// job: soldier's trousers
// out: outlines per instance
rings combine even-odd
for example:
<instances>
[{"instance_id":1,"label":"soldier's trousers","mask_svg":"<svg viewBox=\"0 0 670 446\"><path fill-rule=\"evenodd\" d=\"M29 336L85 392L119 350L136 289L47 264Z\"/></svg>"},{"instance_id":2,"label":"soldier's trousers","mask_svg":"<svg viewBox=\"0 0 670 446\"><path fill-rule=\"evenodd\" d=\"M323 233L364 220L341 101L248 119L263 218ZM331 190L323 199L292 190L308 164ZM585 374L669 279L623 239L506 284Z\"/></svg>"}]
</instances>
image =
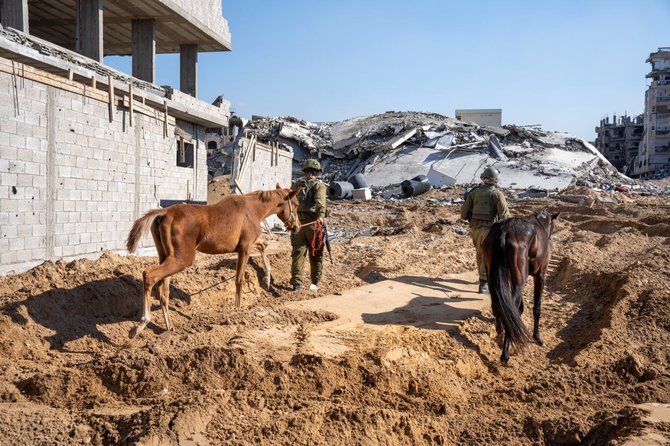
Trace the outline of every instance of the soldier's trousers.
<instances>
[{"instance_id":1,"label":"soldier's trousers","mask_svg":"<svg viewBox=\"0 0 670 446\"><path fill-rule=\"evenodd\" d=\"M485 238L489 231L490 227L471 227L470 230L472 240L476 249L476 258L477 268L480 280L487 280L486 268L484 260L483 251L483 242Z\"/></svg>"},{"instance_id":2,"label":"soldier's trousers","mask_svg":"<svg viewBox=\"0 0 670 446\"><path fill-rule=\"evenodd\" d=\"M292 233L291 238L292 251L291 280L291 284L302 284L304 266L306 257L309 257L311 283L318 284L322 275L324 250L325 246L323 245L312 255L310 247L315 233L314 225L309 225L301 228L298 232Z\"/></svg>"}]
</instances>

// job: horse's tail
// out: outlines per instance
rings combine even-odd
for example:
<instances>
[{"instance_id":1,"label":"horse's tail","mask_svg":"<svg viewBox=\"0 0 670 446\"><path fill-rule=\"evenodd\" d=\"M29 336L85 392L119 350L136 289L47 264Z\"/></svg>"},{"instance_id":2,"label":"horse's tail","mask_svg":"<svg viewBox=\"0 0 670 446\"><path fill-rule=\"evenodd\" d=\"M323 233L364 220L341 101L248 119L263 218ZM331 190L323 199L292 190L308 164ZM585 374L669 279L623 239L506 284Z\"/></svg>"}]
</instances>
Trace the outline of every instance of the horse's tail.
<instances>
[{"instance_id":1,"label":"horse's tail","mask_svg":"<svg viewBox=\"0 0 670 446\"><path fill-rule=\"evenodd\" d=\"M141 217L135 221L129 233L126 245L128 252L132 253L136 250L138 243L141 238L149 229L155 218L166 214L168 210L167 208L151 209Z\"/></svg>"},{"instance_id":2,"label":"horse's tail","mask_svg":"<svg viewBox=\"0 0 670 446\"><path fill-rule=\"evenodd\" d=\"M493 246L489 270L489 288L491 297L493 314L501 323L511 343L517 348L521 348L530 340L530 336L523 322L519 311L518 304L514 302L514 298L511 287L511 276L506 241L507 232L505 226L499 226Z\"/></svg>"}]
</instances>

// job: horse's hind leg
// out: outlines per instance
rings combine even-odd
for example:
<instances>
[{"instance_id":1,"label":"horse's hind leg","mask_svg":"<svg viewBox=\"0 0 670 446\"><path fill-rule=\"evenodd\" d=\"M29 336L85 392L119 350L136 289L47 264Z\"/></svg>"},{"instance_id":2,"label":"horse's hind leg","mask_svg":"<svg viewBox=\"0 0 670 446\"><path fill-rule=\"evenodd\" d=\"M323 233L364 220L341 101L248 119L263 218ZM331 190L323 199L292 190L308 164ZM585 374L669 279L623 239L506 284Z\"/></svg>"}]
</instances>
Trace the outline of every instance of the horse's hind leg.
<instances>
[{"instance_id":1,"label":"horse's hind leg","mask_svg":"<svg viewBox=\"0 0 670 446\"><path fill-rule=\"evenodd\" d=\"M509 360L509 351L510 341L509 337L505 332L503 340L502 353L500 358L501 362L503 365L507 365Z\"/></svg>"},{"instance_id":2,"label":"horse's hind leg","mask_svg":"<svg viewBox=\"0 0 670 446\"><path fill-rule=\"evenodd\" d=\"M172 326L169 320L168 309L169 311L169 295L170 277L165 277L158 285L158 289L161 306L165 324L167 330L172 330Z\"/></svg>"},{"instance_id":3,"label":"horse's hind leg","mask_svg":"<svg viewBox=\"0 0 670 446\"><path fill-rule=\"evenodd\" d=\"M141 323L130 331L129 336L131 338L138 336L151 321L151 313L150 309L151 301L151 292L156 282L151 280L150 272L161 266L159 265L155 267L149 268L143 272L143 310L141 318Z\"/></svg>"},{"instance_id":4,"label":"horse's hind leg","mask_svg":"<svg viewBox=\"0 0 670 446\"><path fill-rule=\"evenodd\" d=\"M242 249L238 254L238 259L236 267L236 289L235 306L239 308L241 304L241 293L243 282L244 272L248 261L249 255L248 249Z\"/></svg>"},{"instance_id":5,"label":"horse's hind leg","mask_svg":"<svg viewBox=\"0 0 670 446\"><path fill-rule=\"evenodd\" d=\"M168 276L160 281L157 286L157 291L163 314L165 325L167 330L171 330L172 327L169 321L168 311L169 307L169 289L170 277ZM152 233L161 264L166 259L167 255L166 249L160 236L159 227L160 222L152 227Z\"/></svg>"},{"instance_id":6,"label":"horse's hind leg","mask_svg":"<svg viewBox=\"0 0 670 446\"><path fill-rule=\"evenodd\" d=\"M144 271L144 285L145 313L142 318L142 322L130 335L130 337L135 337L146 327L151 320L150 312L148 307L151 297L151 291L154 285L161 282L163 286L167 285L169 292L169 281L163 283L163 280L187 268L193 261L195 257L195 252L192 254L178 258L171 256L166 258L163 263L153 268L150 268ZM158 290L161 295L161 304L167 324L169 324L166 314L168 310L167 303L168 298L162 299L162 290ZM171 325L168 325L167 329L170 329Z\"/></svg>"},{"instance_id":7,"label":"horse's hind leg","mask_svg":"<svg viewBox=\"0 0 670 446\"><path fill-rule=\"evenodd\" d=\"M501 322L499 318L495 317L495 323L496 337L495 339L498 346L502 348L504 336L504 329Z\"/></svg>"},{"instance_id":8,"label":"horse's hind leg","mask_svg":"<svg viewBox=\"0 0 670 446\"><path fill-rule=\"evenodd\" d=\"M151 268L144 271L143 274L144 290L142 294L143 308L140 325L131 330L129 337L132 338L137 336L148 324L151 320L150 306L151 304L151 293L153 285L148 287L147 280L147 273ZM159 227L163 219L162 217L157 217L152 224L151 229L152 235L159 259L159 266L162 264L166 257L165 250L159 234ZM158 292L160 297L161 290L159 288ZM147 294L147 286L149 291Z\"/></svg>"},{"instance_id":9,"label":"horse's hind leg","mask_svg":"<svg viewBox=\"0 0 670 446\"><path fill-rule=\"evenodd\" d=\"M539 346L544 346L544 341L540 338L539 329L539 324L541 313L541 296L543 289L545 280L544 273L539 274L534 276L534 295L533 310L534 322L533 337Z\"/></svg>"},{"instance_id":10,"label":"horse's hind leg","mask_svg":"<svg viewBox=\"0 0 670 446\"><path fill-rule=\"evenodd\" d=\"M266 289L270 290L271 284L271 266L269 262L268 258L266 254L266 250L267 246L262 238L256 239L255 245L256 249L260 252L263 263L264 278L263 279Z\"/></svg>"}]
</instances>

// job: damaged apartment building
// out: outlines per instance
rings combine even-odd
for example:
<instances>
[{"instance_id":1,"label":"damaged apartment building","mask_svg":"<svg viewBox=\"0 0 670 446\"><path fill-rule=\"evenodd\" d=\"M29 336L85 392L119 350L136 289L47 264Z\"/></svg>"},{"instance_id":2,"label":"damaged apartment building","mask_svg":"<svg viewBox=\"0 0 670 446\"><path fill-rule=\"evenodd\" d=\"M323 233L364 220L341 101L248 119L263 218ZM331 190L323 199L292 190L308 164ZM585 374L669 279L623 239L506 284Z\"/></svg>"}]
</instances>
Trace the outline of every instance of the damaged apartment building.
<instances>
[{"instance_id":1,"label":"damaged apartment building","mask_svg":"<svg viewBox=\"0 0 670 446\"><path fill-rule=\"evenodd\" d=\"M632 170L634 160L636 159L644 130L644 115L640 114L634 118L626 115L620 116L613 115L611 123L609 117L602 119L599 126L595 128L596 134L595 146L620 172L627 173Z\"/></svg>"},{"instance_id":2,"label":"damaged apartment building","mask_svg":"<svg viewBox=\"0 0 670 446\"><path fill-rule=\"evenodd\" d=\"M228 127L229 103L220 97L213 105L197 99L198 53L231 50L231 37L218 0L148 0L132 2L120 0L2 0L0 14L0 273L23 270L46 259L93 257L104 251L124 251L127 234L134 220L150 209L178 201L205 201L207 196L207 170L205 128ZM156 85L156 53L177 53L180 59L180 90ZM103 64L104 55L132 56L132 77Z\"/></svg>"},{"instance_id":3,"label":"damaged apartment building","mask_svg":"<svg viewBox=\"0 0 670 446\"><path fill-rule=\"evenodd\" d=\"M635 176L644 177L655 174L661 176L670 175L670 47L661 47L655 52L650 54L646 62L651 64L651 70L646 76L651 82L645 93L644 132L637 157L634 161L631 174Z\"/></svg>"}]
</instances>

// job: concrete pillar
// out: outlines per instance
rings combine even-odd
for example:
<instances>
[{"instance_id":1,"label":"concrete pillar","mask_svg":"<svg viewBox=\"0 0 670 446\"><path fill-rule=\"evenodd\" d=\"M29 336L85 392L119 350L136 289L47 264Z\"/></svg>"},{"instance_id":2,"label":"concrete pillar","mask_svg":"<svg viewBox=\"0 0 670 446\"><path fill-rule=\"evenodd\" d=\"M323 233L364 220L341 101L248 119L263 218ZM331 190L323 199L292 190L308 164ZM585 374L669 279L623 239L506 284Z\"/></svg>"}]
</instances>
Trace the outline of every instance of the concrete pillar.
<instances>
[{"instance_id":1,"label":"concrete pillar","mask_svg":"<svg viewBox=\"0 0 670 446\"><path fill-rule=\"evenodd\" d=\"M102 63L104 54L103 51L103 12L104 0L86 0L80 2L80 15L77 19L79 20L79 46L81 54Z\"/></svg>"},{"instance_id":2,"label":"concrete pillar","mask_svg":"<svg viewBox=\"0 0 670 446\"><path fill-rule=\"evenodd\" d=\"M132 75L137 78L153 83L155 82L155 58L156 54L155 33L155 19L132 19Z\"/></svg>"},{"instance_id":3,"label":"concrete pillar","mask_svg":"<svg viewBox=\"0 0 670 446\"><path fill-rule=\"evenodd\" d=\"M29 34L29 23L28 4L28 0L2 0L0 2L1 6L0 13L2 25L7 27L11 27Z\"/></svg>"},{"instance_id":4,"label":"concrete pillar","mask_svg":"<svg viewBox=\"0 0 670 446\"><path fill-rule=\"evenodd\" d=\"M197 98L197 72L198 56L197 45L193 44L188 44L186 45L180 45L180 90L185 93Z\"/></svg>"}]
</instances>

